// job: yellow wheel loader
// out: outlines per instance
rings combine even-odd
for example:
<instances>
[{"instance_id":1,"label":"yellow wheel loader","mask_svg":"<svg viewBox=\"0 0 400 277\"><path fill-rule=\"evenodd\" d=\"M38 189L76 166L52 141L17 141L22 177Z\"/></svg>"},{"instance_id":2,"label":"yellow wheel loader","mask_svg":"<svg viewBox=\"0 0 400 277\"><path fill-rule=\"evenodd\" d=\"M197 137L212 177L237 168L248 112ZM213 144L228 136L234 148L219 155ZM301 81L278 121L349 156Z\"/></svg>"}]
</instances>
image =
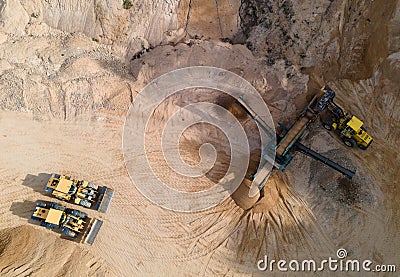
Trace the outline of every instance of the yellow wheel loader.
<instances>
[{"instance_id":1,"label":"yellow wheel loader","mask_svg":"<svg viewBox=\"0 0 400 277\"><path fill-rule=\"evenodd\" d=\"M90 219L87 214L78 210L67 208L55 202L37 202L35 209L31 216L31 220L39 221L41 226L58 231L59 231L67 237L77 241L93 244L94 241L103 223L101 220L95 219Z\"/></svg>"},{"instance_id":2,"label":"yellow wheel loader","mask_svg":"<svg viewBox=\"0 0 400 277\"><path fill-rule=\"evenodd\" d=\"M330 118L322 123L324 128L330 131L332 130L336 131L343 142L346 146L351 147L358 146L360 149L365 150L370 146L373 140L372 138L366 131L361 120L355 116L343 111L344 110L332 101L335 96L334 91L328 86L324 86L322 89L325 93L324 97L328 97L329 101L327 101L328 105L328 109L331 115Z\"/></svg>"},{"instance_id":3,"label":"yellow wheel loader","mask_svg":"<svg viewBox=\"0 0 400 277\"><path fill-rule=\"evenodd\" d=\"M85 207L100 211L106 213L108 209L109 205L114 193L112 189L105 186L100 186L86 181L73 179L69 176L57 174L53 173L46 184L45 191L50 192L52 196L58 199Z\"/></svg>"}]
</instances>

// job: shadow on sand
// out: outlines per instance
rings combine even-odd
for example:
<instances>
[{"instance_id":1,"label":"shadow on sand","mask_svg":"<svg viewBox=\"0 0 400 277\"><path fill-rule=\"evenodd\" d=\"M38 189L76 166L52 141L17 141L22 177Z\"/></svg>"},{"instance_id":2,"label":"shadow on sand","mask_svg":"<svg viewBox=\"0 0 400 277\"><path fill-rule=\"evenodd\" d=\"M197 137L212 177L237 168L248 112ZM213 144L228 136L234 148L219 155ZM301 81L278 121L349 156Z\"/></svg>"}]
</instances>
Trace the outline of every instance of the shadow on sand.
<instances>
[{"instance_id":1,"label":"shadow on sand","mask_svg":"<svg viewBox=\"0 0 400 277\"><path fill-rule=\"evenodd\" d=\"M35 209L36 205L36 200L35 202L33 201L26 200L22 202L13 202L11 205L10 210L12 213L13 214L25 219L27 219L29 223L37 225L38 224L37 221L32 220L31 217L32 214Z\"/></svg>"},{"instance_id":2,"label":"shadow on sand","mask_svg":"<svg viewBox=\"0 0 400 277\"><path fill-rule=\"evenodd\" d=\"M51 175L52 174L44 173L40 173L37 175L27 174L22 184L23 185L32 189L36 192L38 192L42 194L42 195L49 196L49 194L45 192L45 190L44 189Z\"/></svg>"}]
</instances>

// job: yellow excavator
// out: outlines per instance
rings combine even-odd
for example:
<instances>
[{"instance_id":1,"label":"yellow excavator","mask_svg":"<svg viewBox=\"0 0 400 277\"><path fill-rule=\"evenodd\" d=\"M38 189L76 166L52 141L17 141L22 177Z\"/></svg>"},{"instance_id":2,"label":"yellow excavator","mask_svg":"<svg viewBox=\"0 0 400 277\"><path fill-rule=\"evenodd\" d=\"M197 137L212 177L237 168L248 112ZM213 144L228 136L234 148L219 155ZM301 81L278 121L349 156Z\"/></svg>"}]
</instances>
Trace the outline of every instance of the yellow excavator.
<instances>
[{"instance_id":1,"label":"yellow excavator","mask_svg":"<svg viewBox=\"0 0 400 277\"><path fill-rule=\"evenodd\" d=\"M370 146L373 140L371 136L367 133L362 121L357 117L346 112L333 101L334 96L335 98L335 93L330 87L326 85L321 90L326 93L324 95L327 99L326 103L331 115L330 118L322 123L324 128L330 131L333 130L337 133L345 145L349 147L353 147L357 145L360 149L365 150Z\"/></svg>"}]
</instances>

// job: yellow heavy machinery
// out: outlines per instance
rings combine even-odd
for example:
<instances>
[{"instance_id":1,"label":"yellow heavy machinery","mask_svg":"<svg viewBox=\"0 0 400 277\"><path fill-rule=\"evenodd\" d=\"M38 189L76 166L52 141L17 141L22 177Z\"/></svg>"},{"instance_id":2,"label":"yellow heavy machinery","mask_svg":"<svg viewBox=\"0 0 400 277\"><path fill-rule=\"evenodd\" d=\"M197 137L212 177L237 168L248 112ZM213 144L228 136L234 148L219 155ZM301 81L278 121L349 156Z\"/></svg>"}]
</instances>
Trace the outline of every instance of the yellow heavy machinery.
<instances>
[{"instance_id":1,"label":"yellow heavy machinery","mask_svg":"<svg viewBox=\"0 0 400 277\"><path fill-rule=\"evenodd\" d=\"M263 164L252 177L252 186L261 190L270 173L269 166L265 167L264 164L270 163L276 168L282 171L290 164L296 152L300 152L314 159L319 161L343 174L350 179L354 177L355 171L348 169L307 147L301 143L301 141L307 130L310 124L316 120L322 112L324 112L327 108L334 112L336 111L338 106L332 101L335 96L332 90L327 90L322 97L315 96L306 108L299 114L294 123L287 127L279 122L279 124L283 132L277 135L277 141L276 145L268 144L264 146L262 153L262 160ZM259 117L245 101L242 96L237 101L240 105L255 121L260 128L269 138L273 132ZM337 129L341 128L338 124ZM273 161L270 157L274 157ZM333 129L333 124L331 125Z\"/></svg>"},{"instance_id":2,"label":"yellow heavy machinery","mask_svg":"<svg viewBox=\"0 0 400 277\"><path fill-rule=\"evenodd\" d=\"M45 188L45 191L49 192L58 199L72 203L103 212L107 212L109 205L114 193L112 189L105 186L100 186L86 181L73 179L69 176L56 174L54 172L49 179Z\"/></svg>"},{"instance_id":3,"label":"yellow heavy machinery","mask_svg":"<svg viewBox=\"0 0 400 277\"><path fill-rule=\"evenodd\" d=\"M249 189L248 198L236 198L235 201L243 208L248 209L251 205L253 200L257 201L257 195L261 195L261 192L272 170L270 165L282 171L286 169L293 159L296 153L299 152L323 163L333 169L339 172L351 180L356 172L341 165L320 154L300 142L306 135L309 126L329 110L330 120L323 122L324 127L330 130L337 130L344 143L348 146L353 146L357 144L361 149L365 149L371 144L372 139L366 132L361 121L357 117L347 114L337 105L333 101L335 94L328 86L322 87L323 95L315 95L311 101L297 117L295 121L288 126L279 123L281 131L276 134L276 141L274 138L274 131L250 106L242 96L236 99L241 108L255 121L260 131L264 132L268 139L262 147L261 159L259 167L253 175L248 176L248 180L243 183L246 187L242 186L238 189L242 195L244 190Z\"/></svg>"},{"instance_id":4,"label":"yellow heavy machinery","mask_svg":"<svg viewBox=\"0 0 400 277\"><path fill-rule=\"evenodd\" d=\"M335 98L335 93L330 87L326 85L322 89L325 93L324 95L327 99L327 106L329 111L331 115L329 119L323 122L323 126L328 130L335 130L345 145L349 147L353 147L357 145L360 149L365 150L370 146L373 140L371 136L367 133L362 121L357 117L346 112L333 101L334 96Z\"/></svg>"},{"instance_id":5,"label":"yellow heavy machinery","mask_svg":"<svg viewBox=\"0 0 400 277\"><path fill-rule=\"evenodd\" d=\"M58 231L70 238L80 242L84 242L92 245L103 223L101 220L95 219L90 219L87 214L78 210L67 208L55 202L37 202L35 209L31 217L32 220L39 221L41 226Z\"/></svg>"},{"instance_id":6,"label":"yellow heavy machinery","mask_svg":"<svg viewBox=\"0 0 400 277\"><path fill-rule=\"evenodd\" d=\"M330 116L330 120L323 122L323 126L329 130L337 130L341 139L347 146L352 147L356 145L362 149L367 149L372 142L372 138L367 133L362 122L358 118L347 113L333 101L335 94L333 90L328 86L324 86L321 90L325 93L321 96L315 96L306 108L299 114L294 123L287 127L283 124L279 123L283 133L277 135L277 144L274 146L270 144L265 145L262 152L263 162L272 164L280 170L284 170L290 163L294 156L295 152L300 152L317 160L338 171L350 179L354 176L355 171L346 168L334 162L320 154L305 146L300 142L309 126L313 122L325 111L329 111ZM244 100L242 96L237 101L240 105L255 121L260 128L270 137L273 132L259 117ZM260 190L264 185L266 178L268 178L270 171L265 169L266 167L261 166L254 176L253 183ZM275 151L275 155L270 154ZM273 160L270 158L274 156Z\"/></svg>"}]
</instances>

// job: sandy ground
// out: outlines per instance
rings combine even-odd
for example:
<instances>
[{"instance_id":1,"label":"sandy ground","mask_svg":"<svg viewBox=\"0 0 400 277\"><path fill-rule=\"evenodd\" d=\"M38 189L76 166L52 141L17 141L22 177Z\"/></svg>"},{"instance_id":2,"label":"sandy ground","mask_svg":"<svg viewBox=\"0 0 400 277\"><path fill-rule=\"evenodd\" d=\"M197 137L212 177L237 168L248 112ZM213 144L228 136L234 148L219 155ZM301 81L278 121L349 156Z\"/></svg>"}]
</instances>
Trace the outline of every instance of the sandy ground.
<instances>
[{"instance_id":1,"label":"sandy ground","mask_svg":"<svg viewBox=\"0 0 400 277\"><path fill-rule=\"evenodd\" d=\"M334 257L338 248L345 248L352 259L370 259L376 264L399 264L400 235L399 166L399 84L400 63L398 31L400 10L397 2L363 1L325 1L282 6L278 3L252 1L240 6L238 1L208 1L205 6L196 1L145 1L145 14L137 13L140 2L128 11L116 4L100 3L94 11L91 4L84 8L85 16L76 16L83 21L99 17L99 27L61 20L74 13L75 1L66 1L67 5L53 5L47 1L10 1L13 5L1 6L3 25L0 39L0 276L264 276L268 273L257 271L257 261L267 255L274 259L316 259ZM324 130L316 121L302 143L348 167L358 169L355 178L350 181L321 164L298 154L286 172L272 175L261 195L270 195L275 201L265 197L252 207L256 200L243 198L249 182L245 181L236 194L214 208L195 213L177 213L160 208L141 195L129 178L122 151L122 135L125 116L137 93L152 79L173 69L193 65L211 65L227 69L245 78L261 93L275 121L289 125L319 87L327 83L337 92L337 103L363 119L375 142L367 151L346 148L335 135ZM104 224L93 246L70 242L28 220L37 200L51 200L42 190L51 172L66 174L114 188L115 194L107 215L89 211L90 216L100 218ZM153 162L172 187L193 191L208 187L218 178L226 165L227 148L218 130L202 127L189 129L182 139L182 155L189 164L199 160L197 148L203 142L213 142L220 151L218 167L205 178L196 182L179 179L162 162L160 152L155 148ZM193 92L160 110L151 126L156 131L179 104L197 97ZM241 27L249 38L237 38L242 44L227 44ZM252 141L257 141L251 120L242 118ZM259 150L252 144L252 162L248 173L253 170ZM218 95L205 100L219 103ZM333 276L328 271L314 276ZM181 9L176 15L172 10L176 5ZM377 276L397 276L390 273ZM390 14L396 4L396 13ZM124 21L130 13L130 22Z\"/></svg>"},{"instance_id":2,"label":"sandy ground","mask_svg":"<svg viewBox=\"0 0 400 277\"><path fill-rule=\"evenodd\" d=\"M24 225L24 231L17 234L12 230L7 233L15 236L14 241L28 234L33 237L38 236L35 242L40 249L47 249L49 241L41 241L41 234L45 234L56 244L62 245L60 251L64 259L72 259L69 263L74 263L75 255L70 251L83 251L98 258L95 271L100 274L105 272L112 275L127 276L133 273L149 275L165 272L182 275L193 275L228 272L246 272L252 269L256 252L270 244L262 234L269 225L274 236L273 229L290 228L295 222L293 218L286 223L279 223L269 217L282 215L253 214L238 207L232 199L228 199L218 207L202 212L193 214L177 213L164 210L150 203L135 189L126 172L121 151L121 143L122 121L99 116L89 121L77 120L72 122L48 121L42 122L33 120L27 115L8 112L2 112L1 117L2 134L1 149L6 149L6 159L2 159L2 175L7 182L2 183L3 190L1 212L2 216L1 229ZM58 235L32 223L28 220L36 200L49 200L42 190L48 172L62 172L88 179L96 183L113 187L116 192L109 211L106 215L90 212L92 216L100 217L105 223L93 247L82 245L59 239ZM19 274L18 267L14 269L16 257L11 255L9 260L4 258L12 248L7 240L3 240L5 248L2 257L2 272L11 276ZM44 270L42 263L48 265L57 261L56 256L48 257L40 251L34 251L41 263L30 263L28 272L23 270L22 274ZM311 212L294 209L300 219L305 214L307 220L311 220ZM93 270L91 265L79 261L80 266L87 267L87 275ZM28 252L20 258L29 256L30 247L17 244ZM220 263L226 264L225 255L232 260L222 268ZM239 255L241 262L236 263L235 255ZM63 267L56 274L63 274ZM247 231L252 236L246 237ZM273 252L280 250L272 248ZM277 239L284 239L279 235Z\"/></svg>"},{"instance_id":3,"label":"sandy ground","mask_svg":"<svg viewBox=\"0 0 400 277\"><path fill-rule=\"evenodd\" d=\"M263 200L252 209L244 211L231 197L215 208L197 213L176 213L159 208L144 198L131 182L124 166L121 144L123 117L97 112L68 121L56 120L45 121L35 120L30 115L12 112L1 112L0 119L1 128L0 147L3 151L1 162L2 189L1 202L2 255L0 260L1 272L6 276L23 276L33 273L49 272L55 275L72 275L79 270L85 275L105 275L109 276L154 275L163 274L168 276L219 275L258 275L256 261L266 255L277 258L326 257L335 253L338 247L344 247L355 256L372 258L377 262L390 262L390 255L387 238L388 228L385 222L389 220L384 211L379 209L383 196L378 186L368 177L358 177L351 183L338 174L328 170L329 175L323 174L324 166L298 156L290 170L297 170L296 174L287 173L272 176L266 187L268 193L278 195L279 200L271 205ZM48 172L61 172L93 181L98 184L113 187L116 192L108 213L104 215L91 211L91 215L101 218L105 223L93 246L81 245L61 239L54 233L34 224L28 219L37 199L50 200L42 191ZM352 160L345 153L345 149L335 137L316 127L314 131L317 135L311 139L311 147L322 152L327 151L324 141L328 141L329 148L328 155L350 167L358 165L357 159ZM49 269L52 263L60 263L55 268ZM30 248L24 241L36 246Z\"/></svg>"}]
</instances>

